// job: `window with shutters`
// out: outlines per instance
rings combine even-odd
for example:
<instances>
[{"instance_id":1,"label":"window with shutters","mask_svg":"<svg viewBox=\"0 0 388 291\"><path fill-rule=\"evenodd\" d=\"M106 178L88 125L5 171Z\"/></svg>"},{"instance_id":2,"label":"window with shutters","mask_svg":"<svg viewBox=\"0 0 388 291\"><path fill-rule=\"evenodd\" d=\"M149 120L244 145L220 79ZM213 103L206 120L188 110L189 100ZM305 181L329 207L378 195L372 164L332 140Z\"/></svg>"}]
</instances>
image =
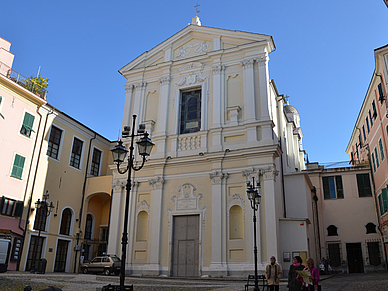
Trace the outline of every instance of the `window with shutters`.
<instances>
[{"instance_id":1,"label":"window with shutters","mask_svg":"<svg viewBox=\"0 0 388 291\"><path fill-rule=\"evenodd\" d=\"M25 113L22 125L20 132L22 134L28 137L30 137L33 130L32 127L33 129L34 118L36 118L32 115L26 112Z\"/></svg>"},{"instance_id":2,"label":"window with shutters","mask_svg":"<svg viewBox=\"0 0 388 291\"><path fill-rule=\"evenodd\" d=\"M75 168L80 169L81 158L83 143L82 141L75 137L74 137L71 155L70 160L70 166L71 166Z\"/></svg>"},{"instance_id":3,"label":"window with shutters","mask_svg":"<svg viewBox=\"0 0 388 291\"><path fill-rule=\"evenodd\" d=\"M89 240L92 239L93 225L93 219L92 215L88 214L87 215L85 229L85 233L84 238Z\"/></svg>"},{"instance_id":4,"label":"window with shutters","mask_svg":"<svg viewBox=\"0 0 388 291\"><path fill-rule=\"evenodd\" d=\"M43 204L42 206L35 210L37 211L35 218L34 225L34 229L37 230L45 231L46 227L47 218L48 206Z\"/></svg>"},{"instance_id":5,"label":"window with shutters","mask_svg":"<svg viewBox=\"0 0 388 291\"><path fill-rule=\"evenodd\" d=\"M328 234L326 235L331 236L338 236L338 230L337 232L338 228L335 225L331 225L327 227Z\"/></svg>"},{"instance_id":6,"label":"window with shutters","mask_svg":"<svg viewBox=\"0 0 388 291\"><path fill-rule=\"evenodd\" d=\"M330 260L330 265L333 267L337 267L341 266L341 252L340 243L330 243L332 244L328 244L328 257Z\"/></svg>"},{"instance_id":7,"label":"window with shutters","mask_svg":"<svg viewBox=\"0 0 388 291\"><path fill-rule=\"evenodd\" d=\"M376 230L376 225L374 223L370 222L371 223L366 224L365 229L366 227L366 234L373 233L377 233Z\"/></svg>"},{"instance_id":8,"label":"window with shutters","mask_svg":"<svg viewBox=\"0 0 388 291\"><path fill-rule=\"evenodd\" d=\"M366 141L366 136L365 127L363 124L362 129L363 133L364 141Z\"/></svg>"},{"instance_id":9,"label":"window with shutters","mask_svg":"<svg viewBox=\"0 0 388 291\"><path fill-rule=\"evenodd\" d=\"M375 173L377 169L376 166L375 156L373 152L372 153L371 155L372 159L373 170Z\"/></svg>"},{"instance_id":10,"label":"window with shutters","mask_svg":"<svg viewBox=\"0 0 388 291\"><path fill-rule=\"evenodd\" d=\"M13 215L14 209L16 205L16 200L10 199L3 196L2 198L1 205L1 209L0 207L1 213L2 215L11 216Z\"/></svg>"},{"instance_id":11,"label":"window with shutters","mask_svg":"<svg viewBox=\"0 0 388 291\"><path fill-rule=\"evenodd\" d=\"M47 155L52 158L57 159L58 159L61 140L62 134L62 130L54 126L51 127L50 136L48 142Z\"/></svg>"},{"instance_id":12,"label":"window with shutters","mask_svg":"<svg viewBox=\"0 0 388 291\"><path fill-rule=\"evenodd\" d=\"M94 176L98 176L99 175L100 167L102 153L103 152L95 148L93 149L93 153L91 165L90 174Z\"/></svg>"},{"instance_id":13,"label":"window with shutters","mask_svg":"<svg viewBox=\"0 0 388 291\"><path fill-rule=\"evenodd\" d=\"M372 194L370 180L369 174L356 174L357 182L359 197L372 197Z\"/></svg>"},{"instance_id":14,"label":"window with shutters","mask_svg":"<svg viewBox=\"0 0 388 291\"><path fill-rule=\"evenodd\" d=\"M379 100L381 104L382 104L385 99L383 88L382 83L380 83L378 84Z\"/></svg>"},{"instance_id":15,"label":"window with shutters","mask_svg":"<svg viewBox=\"0 0 388 291\"><path fill-rule=\"evenodd\" d=\"M367 129L368 135L370 132L370 130L368 117L366 117L365 121L366 121Z\"/></svg>"},{"instance_id":16,"label":"window with shutters","mask_svg":"<svg viewBox=\"0 0 388 291\"><path fill-rule=\"evenodd\" d=\"M380 164L379 158L378 154L377 147L374 148L374 153L376 161L376 165L377 169L379 168Z\"/></svg>"},{"instance_id":17,"label":"window with shutters","mask_svg":"<svg viewBox=\"0 0 388 291\"><path fill-rule=\"evenodd\" d=\"M25 157L21 156L17 154L15 154L14 162L13 165L12 169L11 176L20 179L22 179L23 170L25 161Z\"/></svg>"},{"instance_id":18,"label":"window with shutters","mask_svg":"<svg viewBox=\"0 0 388 291\"><path fill-rule=\"evenodd\" d=\"M368 113L369 115L370 125L372 129L373 126L373 121L371 111L370 109Z\"/></svg>"},{"instance_id":19,"label":"window with shutters","mask_svg":"<svg viewBox=\"0 0 388 291\"><path fill-rule=\"evenodd\" d=\"M369 258L369 261L370 265L375 266L379 266L381 263L380 246L379 242L367 242L367 246Z\"/></svg>"},{"instance_id":20,"label":"window with shutters","mask_svg":"<svg viewBox=\"0 0 388 291\"><path fill-rule=\"evenodd\" d=\"M381 160L382 162L385 158L384 151L382 141L380 137L379 141L379 145Z\"/></svg>"},{"instance_id":21,"label":"window with shutters","mask_svg":"<svg viewBox=\"0 0 388 291\"><path fill-rule=\"evenodd\" d=\"M200 131L201 127L201 90L191 90L189 91L185 91L181 92L180 113L180 123L179 134L191 133Z\"/></svg>"},{"instance_id":22,"label":"window with shutters","mask_svg":"<svg viewBox=\"0 0 388 291\"><path fill-rule=\"evenodd\" d=\"M375 119L377 118L377 112L375 102L373 99L372 106L374 120Z\"/></svg>"},{"instance_id":23,"label":"window with shutters","mask_svg":"<svg viewBox=\"0 0 388 291\"><path fill-rule=\"evenodd\" d=\"M381 215L385 214L388 210L388 201L387 188L383 188L381 193L378 197L379 203L380 215Z\"/></svg>"},{"instance_id":24,"label":"window with shutters","mask_svg":"<svg viewBox=\"0 0 388 291\"><path fill-rule=\"evenodd\" d=\"M1 101L3 101L3 97L1 95L0 97L0 116L2 119L6 119L5 118L1 113L2 106L3 102Z\"/></svg>"},{"instance_id":25,"label":"window with shutters","mask_svg":"<svg viewBox=\"0 0 388 291\"><path fill-rule=\"evenodd\" d=\"M331 176L327 177L322 177L323 183L324 195L324 199L340 199L344 198L344 195L342 181L342 177L340 176Z\"/></svg>"},{"instance_id":26,"label":"window with shutters","mask_svg":"<svg viewBox=\"0 0 388 291\"><path fill-rule=\"evenodd\" d=\"M62 216L60 230L60 234L65 235L69 235L70 233L71 224L72 218L72 213L70 209L68 208L67 207L64 211L63 209Z\"/></svg>"}]
</instances>

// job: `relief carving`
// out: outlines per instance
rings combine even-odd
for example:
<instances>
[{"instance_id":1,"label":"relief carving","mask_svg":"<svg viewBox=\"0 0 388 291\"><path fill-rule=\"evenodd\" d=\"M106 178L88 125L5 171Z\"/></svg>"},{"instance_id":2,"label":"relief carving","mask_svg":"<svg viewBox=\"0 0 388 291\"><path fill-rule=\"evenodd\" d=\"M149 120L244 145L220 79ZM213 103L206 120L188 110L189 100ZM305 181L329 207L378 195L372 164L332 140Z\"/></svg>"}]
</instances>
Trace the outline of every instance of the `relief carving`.
<instances>
[{"instance_id":1,"label":"relief carving","mask_svg":"<svg viewBox=\"0 0 388 291\"><path fill-rule=\"evenodd\" d=\"M176 58L182 58L190 54L191 52L190 48L195 48L195 52L200 53L202 53L208 51L210 46L209 45L206 41L203 42L191 45L184 46L178 49L176 53Z\"/></svg>"},{"instance_id":2,"label":"relief carving","mask_svg":"<svg viewBox=\"0 0 388 291\"><path fill-rule=\"evenodd\" d=\"M213 185L221 184L222 183L222 179L227 179L229 174L217 171L213 171L209 176L212 180Z\"/></svg>"},{"instance_id":3,"label":"relief carving","mask_svg":"<svg viewBox=\"0 0 388 291\"><path fill-rule=\"evenodd\" d=\"M250 60L245 60L241 62L241 66L245 69L249 68L253 68L254 63L254 59L248 59Z\"/></svg>"},{"instance_id":4,"label":"relief carving","mask_svg":"<svg viewBox=\"0 0 388 291\"><path fill-rule=\"evenodd\" d=\"M212 67L213 72L215 75L225 71L226 66L224 65L217 65Z\"/></svg>"},{"instance_id":5,"label":"relief carving","mask_svg":"<svg viewBox=\"0 0 388 291\"><path fill-rule=\"evenodd\" d=\"M164 180L162 177L158 176L157 178L151 179L149 180L149 184L150 184L152 189L154 190L157 189L161 189L163 188Z\"/></svg>"}]
</instances>

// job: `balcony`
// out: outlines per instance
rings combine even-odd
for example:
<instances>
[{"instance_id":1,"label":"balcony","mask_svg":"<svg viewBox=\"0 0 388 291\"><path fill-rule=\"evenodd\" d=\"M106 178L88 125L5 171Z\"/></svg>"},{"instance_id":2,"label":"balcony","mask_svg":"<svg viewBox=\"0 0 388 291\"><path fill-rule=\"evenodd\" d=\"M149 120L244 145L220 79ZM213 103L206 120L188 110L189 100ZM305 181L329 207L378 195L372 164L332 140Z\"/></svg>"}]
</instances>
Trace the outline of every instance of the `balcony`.
<instances>
[{"instance_id":1,"label":"balcony","mask_svg":"<svg viewBox=\"0 0 388 291\"><path fill-rule=\"evenodd\" d=\"M32 80L22 75L10 67L5 64L1 62L0 63L0 74L11 80L17 84L45 100L47 100L48 91L43 87L38 84L37 84Z\"/></svg>"}]
</instances>

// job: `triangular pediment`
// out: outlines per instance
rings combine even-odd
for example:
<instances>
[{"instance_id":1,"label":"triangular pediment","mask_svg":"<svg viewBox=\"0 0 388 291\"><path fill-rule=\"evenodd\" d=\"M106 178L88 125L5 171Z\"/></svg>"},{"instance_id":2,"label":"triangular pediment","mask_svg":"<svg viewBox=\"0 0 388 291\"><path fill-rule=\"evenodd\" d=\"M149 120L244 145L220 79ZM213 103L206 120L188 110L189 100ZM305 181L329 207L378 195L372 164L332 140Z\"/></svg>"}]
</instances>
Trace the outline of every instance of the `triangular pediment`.
<instances>
[{"instance_id":1,"label":"triangular pediment","mask_svg":"<svg viewBox=\"0 0 388 291\"><path fill-rule=\"evenodd\" d=\"M182 60L212 53L221 50L225 51L251 44L258 43L268 46L268 53L274 49L274 44L271 36L260 34L247 32L222 29L195 25L190 25L148 51L139 56L118 71L123 74L127 72L159 65L166 62Z\"/></svg>"}]
</instances>

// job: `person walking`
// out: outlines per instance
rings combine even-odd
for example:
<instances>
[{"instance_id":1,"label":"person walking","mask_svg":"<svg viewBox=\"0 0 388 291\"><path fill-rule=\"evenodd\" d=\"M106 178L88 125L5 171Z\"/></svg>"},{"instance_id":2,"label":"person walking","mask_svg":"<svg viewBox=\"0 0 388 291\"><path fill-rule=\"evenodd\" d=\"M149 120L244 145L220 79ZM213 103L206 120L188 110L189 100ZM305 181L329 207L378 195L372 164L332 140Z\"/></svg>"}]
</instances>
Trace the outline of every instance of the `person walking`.
<instances>
[{"instance_id":1,"label":"person walking","mask_svg":"<svg viewBox=\"0 0 388 291\"><path fill-rule=\"evenodd\" d=\"M308 258L306 262L307 266L304 270L309 270L310 272L310 280L311 280L313 284L311 285L303 282L303 279L302 281L304 286L304 290L307 291L314 291L314 287L319 284L318 283L320 279L319 276L319 272L318 268L314 266L314 261L312 258ZM302 277L298 276L298 280L302 279L300 278Z\"/></svg>"},{"instance_id":2,"label":"person walking","mask_svg":"<svg viewBox=\"0 0 388 291\"><path fill-rule=\"evenodd\" d=\"M290 291L300 291L302 287L302 282L296 279L296 278L298 274L296 271L302 271L305 267L306 266L302 265L302 259L300 256L296 256L293 258L294 262L290 267L288 275L288 287Z\"/></svg>"},{"instance_id":3,"label":"person walking","mask_svg":"<svg viewBox=\"0 0 388 291\"><path fill-rule=\"evenodd\" d=\"M269 290L272 291L279 291L279 286L280 280L282 277L282 270L279 264L276 263L276 259L273 255L270 259L270 264L266 265L265 276L269 286Z\"/></svg>"}]
</instances>

